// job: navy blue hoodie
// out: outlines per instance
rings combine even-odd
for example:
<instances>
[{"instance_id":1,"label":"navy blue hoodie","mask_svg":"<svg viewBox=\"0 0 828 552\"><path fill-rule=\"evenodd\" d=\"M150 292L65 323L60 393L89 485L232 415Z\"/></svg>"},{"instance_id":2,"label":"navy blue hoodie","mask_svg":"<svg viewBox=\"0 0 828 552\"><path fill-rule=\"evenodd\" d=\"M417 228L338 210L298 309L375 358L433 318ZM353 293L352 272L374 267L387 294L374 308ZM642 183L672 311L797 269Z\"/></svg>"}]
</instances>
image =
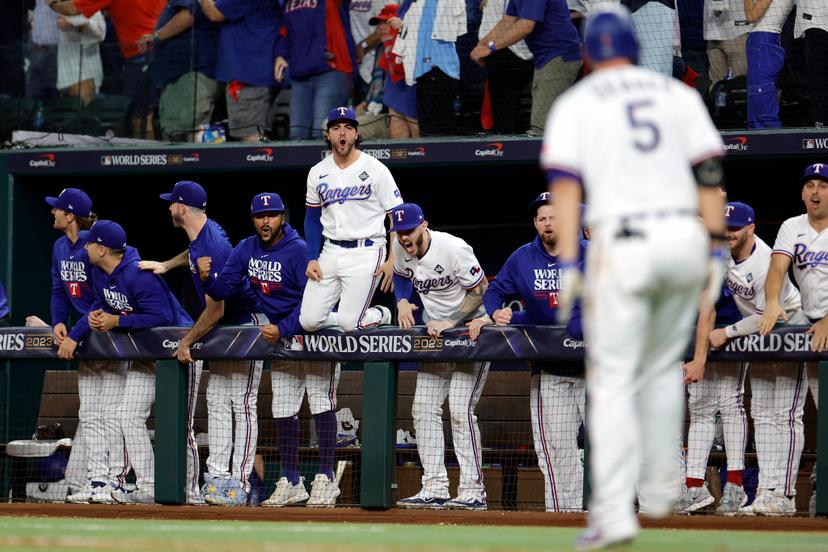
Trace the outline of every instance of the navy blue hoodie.
<instances>
[{"instance_id":1,"label":"navy blue hoodie","mask_svg":"<svg viewBox=\"0 0 828 552\"><path fill-rule=\"evenodd\" d=\"M52 282L50 308L51 312L51 322L53 327L59 323L68 324L69 317L73 310L76 315L85 315L94 300L94 294L91 281L92 266L89 262L88 255L85 249L86 241L79 237L73 244L65 235L54 242L52 254L52 265L51 276Z\"/></svg>"}]
</instances>

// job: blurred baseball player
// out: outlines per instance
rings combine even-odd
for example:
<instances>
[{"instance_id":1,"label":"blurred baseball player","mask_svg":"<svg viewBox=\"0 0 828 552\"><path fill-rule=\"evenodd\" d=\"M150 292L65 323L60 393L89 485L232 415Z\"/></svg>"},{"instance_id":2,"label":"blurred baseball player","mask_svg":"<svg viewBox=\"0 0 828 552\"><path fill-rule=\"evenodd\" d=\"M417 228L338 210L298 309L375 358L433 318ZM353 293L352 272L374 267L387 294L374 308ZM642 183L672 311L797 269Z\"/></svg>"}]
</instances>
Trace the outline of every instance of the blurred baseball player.
<instances>
[{"instance_id":1,"label":"blurred baseball player","mask_svg":"<svg viewBox=\"0 0 828 552\"><path fill-rule=\"evenodd\" d=\"M698 94L678 81L635 65L639 49L628 9L617 3L593 5L585 26L585 50L594 72L564 93L550 111L541 157L554 196L560 236L559 262L563 270L558 319L566 322L582 282L578 262L579 203L585 193L590 199L585 216L592 235L587 253L584 291L584 333L587 344L588 430L592 447L590 464L593 487L589 507L589 527L575 543L578 549L593 550L633 540L640 528L634 509L636 482L650 517L668 516L678 496L679 465L675 460L675 445L680 436L684 401L680 372L675 367L686 348L706 276L710 281L704 301L711 305L720 292L725 268L721 242L724 238L723 201L721 196L723 143Z\"/></svg>"},{"instance_id":2,"label":"blurred baseball player","mask_svg":"<svg viewBox=\"0 0 828 552\"><path fill-rule=\"evenodd\" d=\"M780 294L783 288L784 277L791 266L801 294L803 312L811 325L808 332L811 336L811 349L817 352L828 349L828 233L824 232L828 225L828 164L817 163L807 166L801 179L801 195L807 213L787 219L780 228L773 249L773 253L765 287L766 305L760 326L760 332L763 336L770 332L778 320L787 320L787 315L781 303ZM809 378L810 389L816 406L818 407L818 369L814 365ZM811 498L811 503L815 507L815 493Z\"/></svg>"},{"instance_id":3,"label":"blurred baseball player","mask_svg":"<svg viewBox=\"0 0 828 552\"><path fill-rule=\"evenodd\" d=\"M127 469L123 443L117 417L114 413L121 399L128 363L116 361L80 361L78 369L79 422L66 471L68 484L76 490L66 500L70 502L112 502L111 493L122 486ZM80 189L67 188L57 197L47 197L45 202L52 207L53 227L65 234L55 242L52 251L52 286L50 306L53 332L56 344L60 345L67 336L70 316L84 317L95 298L91 283L91 267L85 247L86 243L78 234L92 225L96 219L89 196ZM75 481L74 473L83 473L81 481Z\"/></svg>"},{"instance_id":4,"label":"blurred baseball player","mask_svg":"<svg viewBox=\"0 0 828 552\"><path fill-rule=\"evenodd\" d=\"M716 412L721 414L727 460L727 479L716 514L731 515L744 505L747 499L742 480L748 424L743 402L745 382L748 370L748 363L707 362L710 345L710 334L716 324L727 325L739 322L743 318L726 283L714 307L699 313L697 324L693 359L683 365L684 379L689 394L688 407L690 419L687 441L687 472L682 495L676 505L677 512L689 513L702 509L715 501L705 482L705 474L716 431Z\"/></svg>"},{"instance_id":5,"label":"blurred baseball player","mask_svg":"<svg viewBox=\"0 0 828 552\"><path fill-rule=\"evenodd\" d=\"M250 491L250 479L258 434L257 397L263 361L216 361L209 362L210 376L207 388L208 433L209 455L206 464L205 483L199 495L208 503L218 505L245 505ZM195 324L179 342L175 355L183 363L194 363L189 348L218 324L239 325L264 323L264 316L256 314L259 310L257 297L249 287L227 300L215 301L205 293L203 283L198 273L197 260L202 257L210 257L214 271L220 271L233 249L223 229L206 215L207 194L198 183L190 181L177 182L171 193L160 195L161 199L169 201L173 224L186 232L190 241L188 250L166 262L141 261L141 269L152 269L157 275L177 266L189 266L203 310ZM197 393L201 372L201 361L196 361L197 373L189 388ZM188 414L192 419L195 409L194 400Z\"/></svg>"},{"instance_id":6,"label":"blurred baseball player","mask_svg":"<svg viewBox=\"0 0 828 552\"><path fill-rule=\"evenodd\" d=\"M540 469L544 476L545 509L550 512L583 510L583 466L577 441L579 429L584 420L585 400L584 363L580 362L532 362L530 406L534 443ZM502 326L513 324L557 324L557 301L561 283L558 265L557 225L554 208L547 192L540 195L529 207L538 236L533 241L518 248L507 260L486 291L483 300L487 315L469 323L471 337L475 340L481 326L493 323ZM505 304L512 296L519 296L526 310L515 312ZM580 340L580 317L572 316L568 331Z\"/></svg>"},{"instance_id":7,"label":"blurred baseball player","mask_svg":"<svg viewBox=\"0 0 828 552\"><path fill-rule=\"evenodd\" d=\"M0 327L10 327L10 313L7 298L3 287L0 281Z\"/></svg>"},{"instance_id":8,"label":"blurred baseball player","mask_svg":"<svg viewBox=\"0 0 828 552\"><path fill-rule=\"evenodd\" d=\"M751 405L758 461L760 470L757 496L745 513L774 516L795 514L795 482L804 441L803 411L807 388L807 377L803 363L763 362L751 362L750 373L752 396ZM710 342L715 347L722 347L733 337L757 333L765 306L765 281L771 261L771 248L754 233L754 211L750 206L740 202L731 202L724 207L731 255L727 276L727 283L744 318L740 322L711 331ZM800 307L800 294L785 274L781 295L783 307L790 323L802 325L808 323Z\"/></svg>"},{"instance_id":9,"label":"blurred baseball player","mask_svg":"<svg viewBox=\"0 0 828 552\"><path fill-rule=\"evenodd\" d=\"M480 433L475 412L488 373L489 363L423 362L419 367L412 413L419 457L423 467L422 490L415 495L398 501L397 506L405 508L447 508L481 510L487 509L487 497L483 481ZM424 304L423 318L430 336L437 338L445 331L484 314L482 299L488 283L471 247L461 239L446 233L429 230L420 206L405 202L391 211L396 240L392 243L394 263L394 279L400 328L409 329L415 324L413 312L417 307L408 302L415 288ZM445 465L445 448L441 406L448 397L454 449L460 468L460 480L456 497L450 500L448 478Z\"/></svg>"},{"instance_id":10,"label":"blurred baseball player","mask_svg":"<svg viewBox=\"0 0 828 552\"><path fill-rule=\"evenodd\" d=\"M386 232L384 222L387 213L402 202L399 190L389 170L379 161L358 149L360 140L356 116L352 108L338 107L330 111L327 125L326 138L332 153L309 170L307 181L305 228L310 260L307 265L308 287L303 297L300 318L301 326L307 331L315 331L321 328L338 301L338 324L345 332L390 323L390 311L384 307L368 307L381 277L383 291L391 290L393 253L386 259Z\"/></svg>"},{"instance_id":11,"label":"blurred baseball player","mask_svg":"<svg viewBox=\"0 0 828 552\"><path fill-rule=\"evenodd\" d=\"M337 388L340 372L339 363L275 361L271 361L272 411L276 420L277 438L280 454L281 476L271 497L263 502L264 506L279 507L306 501L308 507L333 507L340 493L334 471L337 424L335 413ZM241 241L234 249L220 273L213 270L209 258L198 258L200 277L207 282L205 290L214 300L220 300L248 288L254 291L269 322L261 328L264 338L272 342L300 333L299 312L306 281L307 247L305 242L286 221L285 208L279 194L262 192L254 197L251 204L251 213L256 234ZM298 413L306 392L318 439L319 467L309 495L300 476L298 451L299 435Z\"/></svg>"},{"instance_id":12,"label":"blurred baseball player","mask_svg":"<svg viewBox=\"0 0 828 552\"><path fill-rule=\"evenodd\" d=\"M140 259L137 250L127 246L126 233L120 225L111 221L99 220L87 231L79 231L79 237L87 242L85 246L90 263L96 268L92 271L92 283L95 299L87 315L82 317L63 340L57 352L61 359L73 358L78 342L91 330L106 332L117 327L127 331L162 326L192 326L193 322L172 294L160 276L141 270L138 265ZM119 488L110 494L115 501L123 503L154 503L154 480L155 468L153 450L146 424L155 396L155 362L134 361L130 364L117 412L127 454L136 476L136 489L128 493ZM188 430L188 491L192 493L192 483L195 479L197 489L198 458L191 424ZM190 366L190 378L195 368Z\"/></svg>"}]
</instances>

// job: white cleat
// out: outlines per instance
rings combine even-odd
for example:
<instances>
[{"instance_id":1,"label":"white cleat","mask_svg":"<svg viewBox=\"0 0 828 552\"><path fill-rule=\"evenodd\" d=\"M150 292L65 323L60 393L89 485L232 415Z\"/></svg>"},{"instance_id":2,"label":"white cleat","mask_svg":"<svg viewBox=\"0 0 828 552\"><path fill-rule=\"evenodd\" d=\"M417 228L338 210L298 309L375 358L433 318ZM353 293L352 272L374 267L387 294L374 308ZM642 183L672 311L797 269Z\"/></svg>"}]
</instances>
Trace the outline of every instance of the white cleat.
<instances>
[{"instance_id":1,"label":"white cleat","mask_svg":"<svg viewBox=\"0 0 828 552\"><path fill-rule=\"evenodd\" d=\"M99 493L106 490L106 483L99 481L88 481L81 489L66 497L66 501L70 503L88 503L92 502L94 497Z\"/></svg>"},{"instance_id":2,"label":"white cleat","mask_svg":"<svg viewBox=\"0 0 828 552\"><path fill-rule=\"evenodd\" d=\"M120 504L154 504L154 493L139 489L133 490L135 491L119 494L114 494L112 495L116 502Z\"/></svg>"},{"instance_id":3,"label":"white cleat","mask_svg":"<svg viewBox=\"0 0 828 552\"><path fill-rule=\"evenodd\" d=\"M706 482L700 487L689 487L685 488L682 495L676 504L676 511L683 513L690 513L701 509L713 503L715 499L710 493Z\"/></svg>"},{"instance_id":4,"label":"white cleat","mask_svg":"<svg viewBox=\"0 0 828 552\"><path fill-rule=\"evenodd\" d=\"M304 478L300 478L300 481L294 485L285 477L281 477L276 485L276 489L268 499L262 502L262 506L269 507L282 507L303 502L309 499L309 495L304 486Z\"/></svg>"},{"instance_id":5,"label":"white cleat","mask_svg":"<svg viewBox=\"0 0 828 552\"><path fill-rule=\"evenodd\" d=\"M331 481L326 474L317 474L312 482L310 495L307 503L307 507L312 508L333 508L336 504L336 499L340 494L340 490L336 481Z\"/></svg>"}]
</instances>

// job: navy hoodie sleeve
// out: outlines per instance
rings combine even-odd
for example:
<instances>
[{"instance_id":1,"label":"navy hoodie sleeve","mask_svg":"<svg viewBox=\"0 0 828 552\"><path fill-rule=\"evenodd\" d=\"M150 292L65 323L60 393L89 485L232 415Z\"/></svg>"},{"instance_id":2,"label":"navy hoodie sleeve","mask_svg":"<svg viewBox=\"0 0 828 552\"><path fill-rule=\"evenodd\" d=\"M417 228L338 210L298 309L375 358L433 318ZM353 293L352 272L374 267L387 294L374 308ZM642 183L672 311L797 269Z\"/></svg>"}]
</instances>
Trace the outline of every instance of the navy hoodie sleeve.
<instances>
[{"instance_id":1,"label":"navy hoodie sleeve","mask_svg":"<svg viewBox=\"0 0 828 552\"><path fill-rule=\"evenodd\" d=\"M303 330L299 322L299 317L302 303L301 298L304 292L307 281L307 277L305 273L305 267L307 263L307 250L301 247L297 247L291 259L291 279L299 291L299 300L288 316L284 318L277 324L281 337L289 337L301 332Z\"/></svg>"},{"instance_id":2,"label":"navy hoodie sleeve","mask_svg":"<svg viewBox=\"0 0 828 552\"><path fill-rule=\"evenodd\" d=\"M160 280L160 277L150 272L141 271L139 269L135 272L131 271L130 278L130 286L131 294L135 299L137 313L119 317L119 327L127 329L141 329L169 325L173 319L174 315L170 310L170 305L167 299L166 291Z\"/></svg>"},{"instance_id":3,"label":"navy hoodie sleeve","mask_svg":"<svg viewBox=\"0 0 828 552\"><path fill-rule=\"evenodd\" d=\"M243 240L233 250L222 268L221 272L217 274L213 273L204 284L204 289L209 296L216 301L222 300L242 292L248 284L247 275L247 265L250 257L250 253L247 246L249 240Z\"/></svg>"},{"instance_id":4,"label":"navy hoodie sleeve","mask_svg":"<svg viewBox=\"0 0 828 552\"><path fill-rule=\"evenodd\" d=\"M515 252L507 260L493 281L491 282L484 295L483 301L486 312L491 317L495 311L501 308L508 296L517 293L517 289L514 279ZM519 323L513 318L512 323Z\"/></svg>"},{"instance_id":5,"label":"navy hoodie sleeve","mask_svg":"<svg viewBox=\"0 0 828 552\"><path fill-rule=\"evenodd\" d=\"M89 333L90 329L88 318L88 313L86 313L78 319L77 323L72 328L69 333L69 337L75 341L79 341ZM89 312L104 308L105 303L96 292L96 299L90 307Z\"/></svg>"},{"instance_id":6,"label":"navy hoodie sleeve","mask_svg":"<svg viewBox=\"0 0 828 552\"><path fill-rule=\"evenodd\" d=\"M52 281L50 306L51 316L51 323L53 327L59 323L67 324L70 312L72 307L64 287L63 281L61 280L56 255L57 242L53 248L51 277Z\"/></svg>"}]
</instances>

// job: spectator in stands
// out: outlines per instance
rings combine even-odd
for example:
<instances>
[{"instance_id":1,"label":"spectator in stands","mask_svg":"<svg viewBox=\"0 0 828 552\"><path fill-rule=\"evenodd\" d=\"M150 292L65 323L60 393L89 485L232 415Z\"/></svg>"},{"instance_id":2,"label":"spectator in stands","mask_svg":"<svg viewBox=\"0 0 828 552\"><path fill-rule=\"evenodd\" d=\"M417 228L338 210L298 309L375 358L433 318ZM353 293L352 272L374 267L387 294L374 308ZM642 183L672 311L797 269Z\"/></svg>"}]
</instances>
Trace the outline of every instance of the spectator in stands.
<instances>
[{"instance_id":1,"label":"spectator in stands","mask_svg":"<svg viewBox=\"0 0 828 552\"><path fill-rule=\"evenodd\" d=\"M205 14L212 22L222 22L219 39L219 48L215 79L226 83L226 96L230 136L246 142L258 142L271 128L271 108L275 99L278 86L273 76L273 62L278 42L279 16L277 0L265 0L261 2L251 2L247 0L198 0Z\"/></svg>"},{"instance_id":2,"label":"spectator in stands","mask_svg":"<svg viewBox=\"0 0 828 552\"><path fill-rule=\"evenodd\" d=\"M466 6L463 0L422 0L410 4L403 19L403 26L395 42L392 52L402 58L406 84L412 86L416 83L417 110L420 132L424 135L450 135L456 133L454 102L460 91L460 63L455 44L458 38L467 32Z\"/></svg>"},{"instance_id":3,"label":"spectator in stands","mask_svg":"<svg viewBox=\"0 0 828 552\"><path fill-rule=\"evenodd\" d=\"M23 66L23 44L28 30L27 11L34 9L34 0L25 0L18 2L11 2L3 6L3 17L0 17L0 65L3 69L3 77L0 81L0 100L4 97L22 97L25 92L25 84Z\"/></svg>"},{"instance_id":4,"label":"spectator in stands","mask_svg":"<svg viewBox=\"0 0 828 552\"><path fill-rule=\"evenodd\" d=\"M322 139L322 123L332 108L347 104L356 55L344 2L337 0L322 2L299 0L287 0L284 7L284 14L275 64L273 69L277 81L282 82L289 71L292 88L290 111L290 140Z\"/></svg>"},{"instance_id":5,"label":"spectator in stands","mask_svg":"<svg viewBox=\"0 0 828 552\"><path fill-rule=\"evenodd\" d=\"M152 49L154 58L150 68L151 79L159 94L159 115L161 130L164 138L173 141L192 141L196 127L210 122L216 101L224 89L215 79L216 64L220 25L209 20L195 0L168 0L153 33L144 35L139 41L139 48L143 53Z\"/></svg>"},{"instance_id":6,"label":"spectator in stands","mask_svg":"<svg viewBox=\"0 0 828 552\"><path fill-rule=\"evenodd\" d=\"M675 8L675 0L621 0L621 4L625 5L631 11L633 22L640 45L640 50L638 64L669 76L673 76L673 44L676 30L677 16Z\"/></svg>"},{"instance_id":7,"label":"spectator in stands","mask_svg":"<svg viewBox=\"0 0 828 552\"><path fill-rule=\"evenodd\" d=\"M406 1L403 5L387 4L380 15L371 19L371 25L376 24L382 37L382 49L379 54L378 65L387 72L383 100L389 111L389 136L394 139L407 138L420 138L420 133L417 109L417 102L416 83L410 86L406 83L404 67L400 58L392 51L400 29L403 24L402 19L411 3Z\"/></svg>"},{"instance_id":8,"label":"spectator in stands","mask_svg":"<svg viewBox=\"0 0 828 552\"><path fill-rule=\"evenodd\" d=\"M811 113L812 123L819 127L828 126L828 3L824 0L798 0L795 33L796 38L804 37L805 63L807 73L808 89L811 102Z\"/></svg>"},{"instance_id":9,"label":"spectator in stands","mask_svg":"<svg viewBox=\"0 0 828 552\"><path fill-rule=\"evenodd\" d=\"M88 105L94 98L103 80L103 71L99 46L106 36L106 22L101 12L97 12L89 19L82 15L58 17L57 25L61 32L60 43L58 49L57 88L67 96L79 97L84 105Z\"/></svg>"},{"instance_id":10,"label":"spectator in stands","mask_svg":"<svg viewBox=\"0 0 828 552\"><path fill-rule=\"evenodd\" d=\"M26 96L43 101L48 101L58 96L57 78L58 68L58 45L61 33L58 29L58 14L51 10L46 0L36 0L34 11L32 12L29 61L26 83Z\"/></svg>"},{"instance_id":11,"label":"spectator in stands","mask_svg":"<svg viewBox=\"0 0 828 552\"><path fill-rule=\"evenodd\" d=\"M703 35L704 7L705 0L686 0L678 2L677 13L679 21L680 44L681 56L685 71L689 68L694 74L698 88L705 90L709 85L709 63L706 48L706 43ZM719 2L722 0L713 0Z\"/></svg>"},{"instance_id":12,"label":"spectator in stands","mask_svg":"<svg viewBox=\"0 0 828 552\"><path fill-rule=\"evenodd\" d=\"M0 283L0 327L8 327L10 324L10 311L8 305L8 301L2 283Z\"/></svg>"},{"instance_id":13,"label":"spectator in stands","mask_svg":"<svg viewBox=\"0 0 828 552\"><path fill-rule=\"evenodd\" d=\"M132 130L132 136L138 138L154 138L154 133L152 121L156 98L147 74L148 56L139 52L138 43L142 36L152 32L165 4L164 0L142 0L138 2L131 0L49 0L49 5L52 9L65 16L80 15L90 18L97 12L105 9L116 31L123 60L121 77L124 93L131 100L130 111Z\"/></svg>"},{"instance_id":14,"label":"spectator in stands","mask_svg":"<svg viewBox=\"0 0 828 552\"><path fill-rule=\"evenodd\" d=\"M506 48L501 48L486 56L485 61L477 61L487 69L487 81L491 103L493 122L492 132L496 134L515 134L527 130L518 126L521 98L524 88L532 81L533 71L532 54L524 39ZM487 37L504 15L508 0L488 0L483 4L482 21L478 35L480 40L477 46L483 54L489 49Z\"/></svg>"},{"instance_id":15,"label":"spectator in stands","mask_svg":"<svg viewBox=\"0 0 828 552\"><path fill-rule=\"evenodd\" d=\"M704 37L707 42L707 52L709 63L709 76L711 85L725 79L741 76L747 74L747 63L746 48L747 34L750 29L744 10L744 0L704 0Z\"/></svg>"},{"instance_id":16,"label":"spectator in stands","mask_svg":"<svg viewBox=\"0 0 828 552\"><path fill-rule=\"evenodd\" d=\"M375 66L377 50L381 42L381 37L377 29L370 24L370 19L379 14L384 4L384 0L352 0L349 4L349 23L352 37L355 45L356 70L354 72L354 103L358 105L364 101L368 93L373 77L373 73Z\"/></svg>"},{"instance_id":17,"label":"spectator in stands","mask_svg":"<svg viewBox=\"0 0 828 552\"><path fill-rule=\"evenodd\" d=\"M471 54L472 59L479 63L496 51L512 46L525 38L532 55L535 69L532 84L531 134L542 135L549 110L556 98L574 82L582 68L582 57L579 37L573 23L565 0L509 0L505 14L490 32L482 39Z\"/></svg>"},{"instance_id":18,"label":"spectator in stands","mask_svg":"<svg viewBox=\"0 0 828 552\"><path fill-rule=\"evenodd\" d=\"M774 128L781 128L782 124L779 115L779 106L777 96L777 79L784 65L785 51L781 43L781 35L782 27L793 7L795 0L744 0L745 17L753 26L747 38L746 49L748 66L747 75L747 105L748 125L749 129Z\"/></svg>"}]
</instances>

